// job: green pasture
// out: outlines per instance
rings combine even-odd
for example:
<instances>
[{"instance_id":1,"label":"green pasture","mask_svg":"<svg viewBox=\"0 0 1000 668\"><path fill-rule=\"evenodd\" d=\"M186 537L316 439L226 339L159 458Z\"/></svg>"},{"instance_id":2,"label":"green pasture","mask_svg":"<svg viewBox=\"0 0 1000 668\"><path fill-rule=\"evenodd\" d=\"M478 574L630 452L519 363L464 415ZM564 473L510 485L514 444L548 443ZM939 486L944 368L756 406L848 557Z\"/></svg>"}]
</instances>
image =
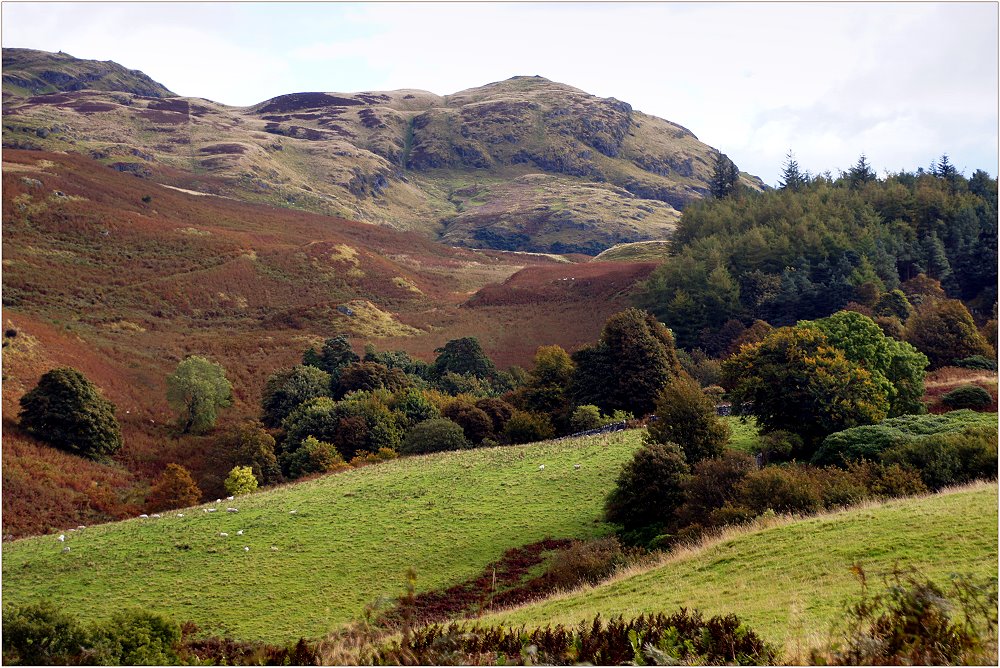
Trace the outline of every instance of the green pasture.
<instances>
[{"instance_id":1,"label":"green pasture","mask_svg":"<svg viewBox=\"0 0 1000 668\"><path fill-rule=\"evenodd\" d=\"M68 532L64 543L52 534L3 544L3 603L7 606L48 599L86 620L102 619L119 609L136 606L163 613L178 621L193 621L207 633L273 641L319 636L362 615L366 605L403 592L407 568L416 570L418 591L451 585L475 575L509 548L548 538L591 537L611 530L601 520L602 505L622 465L640 443L641 430L609 435L406 458L195 508Z\"/></svg>"}]
</instances>

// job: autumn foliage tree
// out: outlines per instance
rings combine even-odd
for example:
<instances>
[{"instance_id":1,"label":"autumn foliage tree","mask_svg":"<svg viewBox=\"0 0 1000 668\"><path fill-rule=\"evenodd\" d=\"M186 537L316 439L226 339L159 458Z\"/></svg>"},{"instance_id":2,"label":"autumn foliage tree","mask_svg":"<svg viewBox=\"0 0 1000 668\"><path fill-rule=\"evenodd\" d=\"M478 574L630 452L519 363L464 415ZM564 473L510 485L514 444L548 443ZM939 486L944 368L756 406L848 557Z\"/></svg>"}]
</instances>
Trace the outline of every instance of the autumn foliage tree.
<instances>
[{"instance_id":1,"label":"autumn foliage tree","mask_svg":"<svg viewBox=\"0 0 1000 668\"><path fill-rule=\"evenodd\" d=\"M20 426L27 433L53 446L74 454L94 459L112 454L122 447L123 441L120 426L115 416L115 405L102 396L98 388L78 371L69 367L50 370L43 375L36 386L20 399Z\"/></svg>"},{"instance_id":2,"label":"autumn foliage tree","mask_svg":"<svg viewBox=\"0 0 1000 668\"><path fill-rule=\"evenodd\" d=\"M153 484L146 498L146 507L152 512L157 512L191 506L198 503L202 493L188 471L181 465L174 463L170 463Z\"/></svg>"},{"instance_id":3,"label":"autumn foliage tree","mask_svg":"<svg viewBox=\"0 0 1000 668\"><path fill-rule=\"evenodd\" d=\"M872 380L872 375L860 365L847 359L843 352L832 346L823 332L811 327L785 328L775 330L757 345L743 348L739 353L723 363L723 373L733 405L753 414L764 432L783 430L801 435L811 451L825 435L851 427L878 422L886 417L889 407L887 387Z\"/></svg>"},{"instance_id":4,"label":"autumn foliage tree","mask_svg":"<svg viewBox=\"0 0 1000 668\"><path fill-rule=\"evenodd\" d=\"M994 358L994 352L978 330L969 312L959 300L939 300L922 306L906 323L906 340L929 357L932 367L941 367L963 358L979 355L990 358Z\"/></svg>"}]
</instances>

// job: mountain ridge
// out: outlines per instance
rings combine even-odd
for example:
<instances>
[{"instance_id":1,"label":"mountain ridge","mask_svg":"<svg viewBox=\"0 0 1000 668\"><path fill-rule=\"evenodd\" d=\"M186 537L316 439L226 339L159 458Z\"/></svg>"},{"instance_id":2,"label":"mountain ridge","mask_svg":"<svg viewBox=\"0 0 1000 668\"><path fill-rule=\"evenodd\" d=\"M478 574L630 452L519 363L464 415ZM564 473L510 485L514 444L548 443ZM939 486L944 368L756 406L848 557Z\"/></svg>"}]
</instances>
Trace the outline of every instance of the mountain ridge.
<instances>
[{"instance_id":1,"label":"mountain ridge","mask_svg":"<svg viewBox=\"0 0 1000 668\"><path fill-rule=\"evenodd\" d=\"M4 146L84 153L113 168L174 186L198 190L210 181L210 193L417 231L452 245L522 251L596 254L615 244L668 238L685 206L706 196L717 152L679 124L639 112L615 97L602 98L540 76L517 76L443 96L420 90L288 93L245 107L231 107L200 98L151 97L130 92L84 89L39 95L18 94L5 85ZM13 70L17 54L5 49L5 76ZM163 166L186 173L165 181ZM762 188L760 181L744 175L747 187Z\"/></svg>"}]
</instances>

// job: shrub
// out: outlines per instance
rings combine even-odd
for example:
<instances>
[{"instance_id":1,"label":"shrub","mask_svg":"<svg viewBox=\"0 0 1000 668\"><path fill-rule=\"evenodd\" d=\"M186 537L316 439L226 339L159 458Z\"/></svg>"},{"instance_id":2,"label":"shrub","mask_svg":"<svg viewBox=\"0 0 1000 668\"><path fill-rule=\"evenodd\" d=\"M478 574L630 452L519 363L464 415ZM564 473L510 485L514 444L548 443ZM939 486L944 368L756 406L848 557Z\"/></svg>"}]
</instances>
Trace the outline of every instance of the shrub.
<instances>
[{"instance_id":1,"label":"shrub","mask_svg":"<svg viewBox=\"0 0 1000 668\"><path fill-rule=\"evenodd\" d=\"M159 615L144 611L136 610L117 613L107 622L95 625L92 633L95 658L94 663L106 665L176 665L178 661L174 646L180 639L180 629L178 625Z\"/></svg>"},{"instance_id":2,"label":"shrub","mask_svg":"<svg viewBox=\"0 0 1000 668\"><path fill-rule=\"evenodd\" d=\"M646 441L660 443L675 443L681 447L689 465L721 454L730 435L730 428L716 414L714 403L704 395L697 383L689 377L682 375L668 381L658 396L655 415L657 419L649 423Z\"/></svg>"},{"instance_id":3,"label":"shrub","mask_svg":"<svg viewBox=\"0 0 1000 668\"><path fill-rule=\"evenodd\" d=\"M277 427L296 407L305 402L318 397L329 397L331 393L331 375L315 366L301 365L287 370L278 371L268 378L264 388L262 400L262 422L269 427Z\"/></svg>"},{"instance_id":4,"label":"shrub","mask_svg":"<svg viewBox=\"0 0 1000 668\"><path fill-rule=\"evenodd\" d=\"M199 356L190 356L178 364L175 372L167 377L167 401L178 414L179 423L182 433L199 433L207 431L214 427L219 409L232 405L232 384L226 379L223 367Z\"/></svg>"},{"instance_id":5,"label":"shrub","mask_svg":"<svg viewBox=\"0 0 1000 668\"><path fill-rule=\"evenodd\" d=\"M88 634L75 617L68 614L48 600L37 603L4 609L2 619L2 636L3 662L8 665L64 665L80 663L80 654L89 643Z\"/></svg>"},{"instance_id":6,"label":"shrub","mask_svg":"<svg viewBox=\"0 0 1000 668\"><path fill-rule=\"evenodd\" d=\"M94 459L112 454L122 447L123 442L120 427L115 415L115 405L102 396L97 388L78 371L71 368L58 368L49 371L42 376L37 385L20 399L20 426L27 433L50 445L74 454Z\"/></svg>"},{"instance_id":7,"label":"shrub","mask_svg":"<svg viewBox=\"0 0 1000 668\"><path fill-rule=\"evenodd\" d=\"M225 488L228 493L233 496L239 496L251 493L257 489L258 483L250 467L245 467L236 466L230 472L224 483Z\"/></svg>"},{"instance_id":8,"label":"shrub","mask_svg":"<svg viewBox=\"0 0 1000 668\"><path fill-rule=\"evenodd\" d=\"M647 442L634 454L632 459L624 465L617 478L616 485L605 502L605 516L609 522L620 525L627 531L652 527L663 527L672 523L674 512L684 502L683 483L690 472L682 451L676 444L652 442Z\"/></svg>"},{"instance_id":9,"label":"shrub","mask_svg":"<svg viewBox=\"0 0 1000 668\"><path fill-rule=\"evenodd\" d=\"M191 506L197 504L201 497L202 493L186 468L175 463L170 463L153 484L146 498L146 506L149 511L156 512Z\"/></svg>"},{"instance_id":10,"label":"shrub","mask_svg":"<svg viewBox=\"0 0 1000 668\"><path fill-rule=\"evenodd\" d=\"M979 479L996 478L998 459L997 451L998 443L996 425L971 427L960 432L934 434L895 446L884 453L882 459L886 464L896 463L916 470L927 487L933 491L949 485L964 483Z\"/></svg>"},{"instance_id":11,"label":"shrub","mask_svg":"<svg viewBox=\"0 0 1000 668\"><path fill-rule=\"evenodd\" d=\"M513 444L530 443L549 439L555 437L555 430L548 415L516 410L506 425L504 432L505 440Z\"/></svg>"},{"instance_id":12,"label":"shrub","mask_svg":"<svg viewBox=\"0 0 1000 668\"><path fill-rule=\"evenodd\" d=\"M700 460L692 466L691 475L682 481L681 486L684 496L684 502L677 512L678 526L696 525L707 526L715 524L711 517L714 511L736 500L736 491L739 484L748 473L755 469L754 459L741 452L726 450L719 457Z\"/></svg>"},{"instance_id":13,"label":"shrub","mask_svg":"<svg viewBox=\"0 0 1000 668\"><path fill-rule=\"evenodd\" d=\"M400 449L403 454L413 455L444 451L467 449L470 445L461 427L450 419L442 418L435 418L418 423L406 436Z\"/></svg>"},{"instance_id":14,"label":"shrub","mask_svg":"<svg viewBox=\"0 0 1000 668\"><path fill-rule=\"evenodd\" d=\"M979 370L997 371L997 360L986 357L982 355L975 355L955 361L952 365L963 368Z\"/></svg>"},{"instance_id":15,"label":"shrub","mask_svg":"<svg viewBox=\"0 0 1000 668\"><path fill-rule=\"evenodd\" d=\"M584 405L576 407L571 415L570 422L571 429L575 432L587 431L597 429L607 424L607 418L601 414L600 410L597 406L591 405Z\"/></svg>"},{"instance_id":16,"label":"shrub","mask_svg":"<svg viewBox=\"0 0 1000 668\"><path fill-rule=\"evenodd\" d=\"M942 396L941 403L954 410L959 409L963 409L982 410L988 408L992 402L992 398L987 390L975 385L970 384L955 389Z\"/></svg>"},{"instance_id":17,"label":"shrub","mask_svg":"<svg viewBox=\"0 0 1000 668\"><path fill-rule=\"evenodd\" d=\"M611 536L587 541L574 541L565 549L558 552L550 561L546 571L546 578L553 589L567 590L582 584L595 584L613 574L618 568L639 560L644 553L634 548L624 548L616 537Z\"/></svg>"},{"instance_id":18,"label":"shrub","mask_svg":"<svg viewBox=\"0 0 1000 668\"><path fill-rule=\"evenodd\" d=\"M980 425L996 426L996 417L992 414L981 414L966 409L939 415L910 415L886 420L878 424L851 428L829 435L812 459L812 463L819 465L842 465L850 461L865 459L876 461L880 460L882 453L891 447L928 435L961 431L969 427Z\"/></svg>"},{"instance_id":19,"label":"shrub","mask_svg":"<svg viewBox=\"0 0 1000 668\"><path fill-rule=\"evenodd\" d=\"M855 462L848 462L847 469L855 479L859 481L868 491L869 495L878 498L892 498L912 496L925 493L928 491L918 472L902 467L897 464L887 464L864 460Z\"/></svg>"},{"instance_id":20,"label":"shrub","mask_svg":"<svg viewBox=\"0 0 1000 668\"><path fill-rule=\"evenodd\" d=\"M312 436L308 436L303 440L298 448L292 451L283 453L279 460L286 476L290 478L296 478L309 474L334 472L350 468L334 445L319 440Z\"/></svg>"},{"instance_id":21,"label":"shrub","mask_svg":"<svg viewBox=\"0 0 1000 668\"><path fill-rule=\"evenodd\" d=\"M466 400L455 400L446 406L442 412L442 416L452 421L461 427L466 438L470 443L477 444L492 433L493 421L488 414Z\"/></svg>"},{"instance_id":22,"label":"shrub","mask_svg":"<svg viewBox=\"0 0 1000 668\"><path fill-rule=\"evenodd\" d=\"M778 513L815 513L823 507L823 501L820 490L812 477L800 467L791 465L770 466L748 473L737 486L737 494L738 504L760 514L770 509Z\"/></svg>"}]
</instances>

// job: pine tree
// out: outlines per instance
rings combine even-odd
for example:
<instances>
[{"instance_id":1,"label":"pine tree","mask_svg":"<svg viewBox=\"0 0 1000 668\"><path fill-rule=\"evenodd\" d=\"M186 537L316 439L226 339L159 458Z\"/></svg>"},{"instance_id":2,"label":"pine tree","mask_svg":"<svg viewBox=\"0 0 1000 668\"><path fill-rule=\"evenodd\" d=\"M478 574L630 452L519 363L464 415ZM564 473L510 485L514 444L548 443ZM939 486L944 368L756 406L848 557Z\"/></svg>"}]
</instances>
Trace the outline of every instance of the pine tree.
<instances>
[{"instance_id":1,"label":"pine tree","mask_svg":"<svg viewBox=\"0 0 1000 668\"><path fill-rule=\"evenodd\" d=\"M780 183L779 181L779 189L787 189L796 192L808 184L808 178L801 172L792 152L787 153Z\"/></svg>"},{"instance_id":2,"label":"pine tree","mask_svg":"<svg viewBox=\"0 0 1000 668\"><path fill-rule=\"evenodd\" d=\"M733 195L738 191L739 183L739 171L735 164L724 154L718 153L715 160L712 179L710 185L710 191L713 198L718 199L722 199Z\"/></svg>"},{"instance_id":3,"label":"pine tree","mask_svg":"<svg viewBox=\"0 0 1000 668\"><path fill-rule=\"evenodd\" d=\"M865 184L872 182L876 180L876 175L867 161L866 156L862 153L858 161L849 171L847 175L850 183L851 188L857 188Z\"/></svg>"}]
</instances>

